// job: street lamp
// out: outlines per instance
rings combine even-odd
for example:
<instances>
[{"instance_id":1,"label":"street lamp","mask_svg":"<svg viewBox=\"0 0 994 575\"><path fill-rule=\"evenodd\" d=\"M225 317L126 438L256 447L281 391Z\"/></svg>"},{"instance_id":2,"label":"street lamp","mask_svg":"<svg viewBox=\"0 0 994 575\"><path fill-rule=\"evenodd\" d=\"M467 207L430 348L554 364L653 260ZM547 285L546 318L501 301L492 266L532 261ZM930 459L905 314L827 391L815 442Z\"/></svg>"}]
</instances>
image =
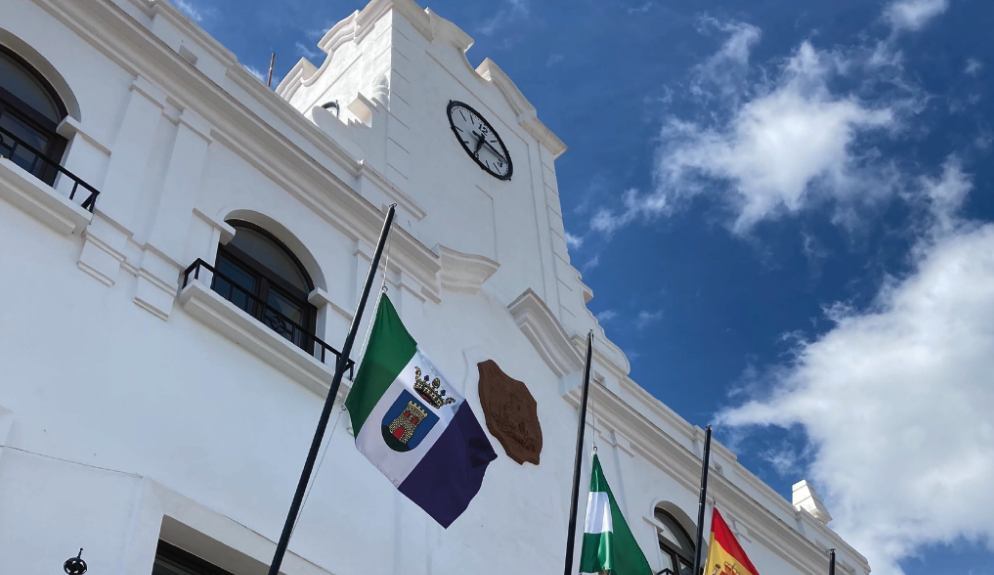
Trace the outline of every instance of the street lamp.
<instances>
[{"instance_id":1,"label":"street lamp","mask_svg":"<svg viewBox=\"0 0 994 575\"><path fill-rule=\"evenodd\" d=\"M86 573L87 569L87 564L81 557L83 549L81 547L78 556L69 558L65 561L63 566L64 572L68 575L82 575Z\"/></svg>"}]
</instances>

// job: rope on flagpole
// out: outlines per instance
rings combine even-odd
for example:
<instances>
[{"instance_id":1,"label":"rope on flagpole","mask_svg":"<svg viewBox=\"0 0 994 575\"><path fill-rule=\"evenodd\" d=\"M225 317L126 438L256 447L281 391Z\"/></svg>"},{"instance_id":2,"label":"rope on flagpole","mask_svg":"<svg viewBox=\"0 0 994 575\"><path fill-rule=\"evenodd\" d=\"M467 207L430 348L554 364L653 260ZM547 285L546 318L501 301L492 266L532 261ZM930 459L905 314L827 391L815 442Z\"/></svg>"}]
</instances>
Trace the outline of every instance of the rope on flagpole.
<instances>
[{"instance_id":1,"label":"rope on flagpole","mask_svg":"<svg viewBox=\"0 0 994 575\"><path fill-rule=\"evenodd\" d=\"M315 471L304 495L299 513L297 515L297 521L291 530L291 536L295 530L296 527L304 513L309 497L320 471L336 431L345 415L346 408L343 404L339 411L339 416L336 422L328 436L322 448L322 452Z\"/></svg>"},{"instance_id":2,"label":"rope on flagpole","mask_svg":"<svg viewBox=\"0 0 994 575\"><path fill-rule=\"evenodd\" d=\"M309 482L302 501L300 510L297 515L297 522L302 516L317 476L319 475L329 448L336 431L345 417L345 413L347 408L344 402L339 411L339 415L322 447L322 451L314 473ZM389 267L391 243L388 237L385 248L386 248L385 261L383 267L383 277L380 289L374 309L378 309L380 299L387 290L386 282L387 272ZM367 326L360 352L359 357L363 357L366 350L374 321L371 321ZM295 530L296 526L296 521L291 529L291 537ZM392 204L391 207L396 207L396 204Z\"/></svg>"},{"instance_id":3,"label":"rope on flagpole","mask_svg":"<svg viewBox=\"0 0 994 575\"><path fill-rule=\"evenodd\" d=\"M381 298L388 290L386 283L389 267L392 242L388 239L386 246L385 261L383 265L383 275L380 288L374 308L378 311ZM362 344L359 357L364 357L368 344L371 333L372 326L375 321L375 315L373 319L367 326Z\"/></svg>"}]
</instances>

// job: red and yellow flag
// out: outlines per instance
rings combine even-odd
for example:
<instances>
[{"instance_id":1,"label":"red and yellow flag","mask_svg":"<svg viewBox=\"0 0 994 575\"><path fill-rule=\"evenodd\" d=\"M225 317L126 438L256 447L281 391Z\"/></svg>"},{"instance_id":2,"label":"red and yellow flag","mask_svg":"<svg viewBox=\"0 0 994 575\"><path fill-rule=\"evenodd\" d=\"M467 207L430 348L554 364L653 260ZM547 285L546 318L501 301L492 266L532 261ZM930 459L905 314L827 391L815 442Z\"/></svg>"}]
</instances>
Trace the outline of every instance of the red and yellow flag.
<instances>
[{"instance_id":1,"label":"red and yellow flag","mask_svg":"<svg viewBox=\"0 0 994 575\"><path fill-rule=\"evenodd\" d=\"M704 571L704 575L759 575L758 571L751 562L716 507L713 511L709 549Z\"/></svg>"}]
</instances>

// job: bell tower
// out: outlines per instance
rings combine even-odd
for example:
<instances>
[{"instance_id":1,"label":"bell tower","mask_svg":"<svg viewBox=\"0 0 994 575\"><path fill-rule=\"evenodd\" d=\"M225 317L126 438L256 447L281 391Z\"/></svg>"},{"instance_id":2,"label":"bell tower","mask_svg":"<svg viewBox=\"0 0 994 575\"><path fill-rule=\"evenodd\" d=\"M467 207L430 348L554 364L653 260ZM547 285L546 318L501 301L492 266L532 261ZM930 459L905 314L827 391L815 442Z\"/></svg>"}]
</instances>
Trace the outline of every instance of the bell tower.
<instances>
[{"instance_id":1,"label":"bell tower","mask_svg":"<svg viewBox=\"0 0 994 575\"><path fill-rule=\"evenodd\" d=\"M582 335L597 323L585 306L592 295L571 263L566 243L554 162L567 147L539 118L537 112L505 72L489 57L474 67L466 57L474 40L457 26L411 0L374 0L335 25L317 43L326 57L320 65L301 59L278 86L277 92L359 162L356 187L364 197L378 206L397 201L401 224L435 252L493 268L486 284L505 306L529 290L539 297L568 332Z\"/></svg>"}]
</instances>

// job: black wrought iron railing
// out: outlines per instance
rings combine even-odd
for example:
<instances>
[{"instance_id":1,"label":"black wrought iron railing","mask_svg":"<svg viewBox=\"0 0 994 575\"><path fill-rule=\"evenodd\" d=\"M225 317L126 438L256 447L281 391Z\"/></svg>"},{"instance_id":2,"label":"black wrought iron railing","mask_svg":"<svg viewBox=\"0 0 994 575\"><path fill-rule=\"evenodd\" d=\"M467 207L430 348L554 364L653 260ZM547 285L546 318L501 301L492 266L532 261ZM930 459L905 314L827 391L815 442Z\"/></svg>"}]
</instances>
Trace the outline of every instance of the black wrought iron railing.
<instances>
[{"instance_id":1,"label":"black wrought iron railing","mask_svg":"<svg viewBox=\"0 0 994 575\"><path fill-rule=\"evenodd\" d=\"M240 286L231 278L218 271L201 259L198 259L184 271L182 287L186 287L192 280L199 280L202 269L212 274L211 289L271 329L323 363L329 364L329 354L334 362L340 361L341 352L317 337L313 333L266 302ZM350 379L354 378L354 362L349 358L346 365ZM218 282L219 277L224 284Z\"/></svg>"},{"instance_id":2,"label":"black wrought iron railing","mask_svg":"<svg viewBox=\"0 0 994 575\"><path fill-rule=\"evenodd\" d=\"M60 174L73 183L68 193L69 200L74 201L81 188L86 196L79 205L92 213L94 209L96 200L100 192L82 179L43 153L4 128L0 126L0 157L8 158L35 176L39 176L39 166L44 166L46 170L54 176L47 182L55 188L54 180ZM26 150L26 154L18 152Z\"/></svg>"}]
</instances>

